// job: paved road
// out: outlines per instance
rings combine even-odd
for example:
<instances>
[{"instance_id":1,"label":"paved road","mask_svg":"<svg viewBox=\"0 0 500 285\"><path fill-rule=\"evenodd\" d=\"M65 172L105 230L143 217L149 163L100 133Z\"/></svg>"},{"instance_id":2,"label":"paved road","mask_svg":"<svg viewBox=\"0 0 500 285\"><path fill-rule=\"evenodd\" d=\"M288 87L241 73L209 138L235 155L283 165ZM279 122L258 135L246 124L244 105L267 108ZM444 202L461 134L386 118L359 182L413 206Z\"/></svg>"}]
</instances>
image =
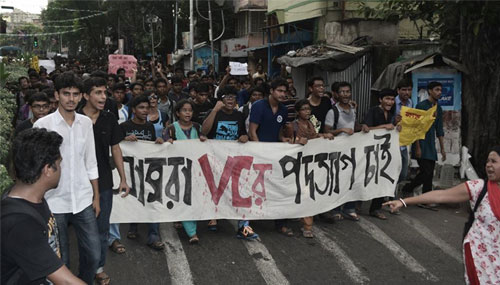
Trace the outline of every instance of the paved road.
<instances>
[{"instance_id":1,"label":"paved road","mask_svg":"<svg viewBox=\"0 0 500 285\"><path fill-rule=\"evenodd\" d=\"M106 272L111 276L113 284L358 284L463 284L463 264L461 258L461 233L467 216L461 209L441 206L437 212L416 207L405 208L401 216L390 215L385 222L362 214L361 222L344 220L332 225L319 222L315 224L316 239L305 239L299 234L300 222L291 223L296 235L290 238L277 234L274 230L274 223L269 221L253 221L252 225L255 231L260 234L262 241L242 241L235 238L235 223L230 221L219 221L219 231L215 233L207 231L206 222L198 222L200 245L189 245L184 231L174 229L171 223L161 224L161 234L168 247L164 252L157 252L145 246L147 229L143 224L139 227L141 235L138 240L122 240L128 251L121 256L109 251ZM77 253L74 245L72 251L72 269L77 268ZM129 225L122 225L121 230L124 237Z\"/></svg>"}]
</instances>

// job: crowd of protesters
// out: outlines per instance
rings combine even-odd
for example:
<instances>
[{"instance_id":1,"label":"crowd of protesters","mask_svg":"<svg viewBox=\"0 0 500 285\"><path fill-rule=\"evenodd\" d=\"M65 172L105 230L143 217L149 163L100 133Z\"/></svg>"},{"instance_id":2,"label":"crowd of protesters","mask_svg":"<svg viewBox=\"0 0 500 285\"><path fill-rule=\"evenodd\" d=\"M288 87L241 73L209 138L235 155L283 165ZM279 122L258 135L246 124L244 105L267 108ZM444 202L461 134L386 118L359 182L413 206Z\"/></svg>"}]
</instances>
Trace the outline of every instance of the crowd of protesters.
<instances>
[{"instance_id":1,"label":"crowd of protesters","mask_svg":"<svg viewBox=\"0 0 500 285\"><path fill-rule=\"evenodd\" d=\"M201 70L184 72L181 68L165 67L153 62L148 66L140 66L131 78L125 77L125 69L119 69L115 75L98 70L88 70L76 66L52 72L29 70L27 76L19 78L16 92L17 114L14 148L14 162L17 182L2 203L2 281L17 278L21 283L30 281L44 284L46 278L55 283L65 281L76 284L80 281L69 272L69 248L68 223L73 225L77 236L79 252L79 278L86 283L109 284L110 280L104 269L108 249L118 254L125 252L118 224L109 224L113 195L112 188L118 188L125 197L131 191L124 170L120 142L144 140L160 144L176 140L197 139L231 140L243 143L250 141L296 143L304 145L311 139L319 138L326 139L379 129L391 130L399 127L401 106L412 107L417 103L411 101L412 81L401 80L395 89L383 89L378 94L378 103L367 111L362 122L357 121L357 103L353 101L352 86L347 82L336 82L326 87L324 78L314 77L308 80L305 93L295 89L292 77L284 72L271 80L259 65L255 73L249 72L249 76L232 76L230 67L219 79L211 67L207 73ZM435 138L440 142L442 158L446 159L443 144L442 108L438 104L435 122L424 139L416 142L411 148L412 157L418 160L419 174L403 188L403 196L411 196L414 188L423 184L423 193L430 192L437 154ZM352 201L315 217L302 217L302 235L306 238L314 238L312 227L314 219L331 224L345 219L360 221L361 202ZM426 110L437 104L442 91L441 83L431 82L428 86L429 98L417 104L416 108ZM164 250L158 223L148 223L147 245L156 250ZM198 244L197 221L178 221L173 227L186 230L190 244ZM240 220L236 236L241 239L252 240L260 238L247 220ZM373 199L369 208L369 215L382 220L388 219L382 208L384 197ZM410 147L404 145L401 149L402 167L399 183L407 178ZM286 236L295 236L286 219L275 220L276 231ZM401 206L419 201L399 199L387 203L397 215ZM129 224L126 238L135 240L139 234L137 224ZM120 185L113 185L110 156L120 175ZM498 159L489 172L491 181L499 176ZM468 184L469 195L479 193L483 185ZM47 233L37 220L38 215L49 225L49 244L47 244ZM4 214L5 204L15 204L20 210ZM217 219L206 223L210 230L217 231ZM422 199L423 203L432 203L431 199ZM472 255L478 253L472 248Z\"/></svg>"}]
</instances>

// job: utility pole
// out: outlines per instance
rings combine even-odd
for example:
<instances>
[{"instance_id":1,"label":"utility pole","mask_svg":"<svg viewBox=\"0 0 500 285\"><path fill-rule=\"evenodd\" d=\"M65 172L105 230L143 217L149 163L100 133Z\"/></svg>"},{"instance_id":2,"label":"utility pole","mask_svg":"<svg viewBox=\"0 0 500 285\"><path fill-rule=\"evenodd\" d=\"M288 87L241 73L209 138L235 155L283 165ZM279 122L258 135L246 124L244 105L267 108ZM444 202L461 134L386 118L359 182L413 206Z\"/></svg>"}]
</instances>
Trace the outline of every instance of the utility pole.
<instances>
[{"instance_id":1,"label":"utility pole","mask_svg":"<svg viewBox=\"0 0 500 285\"><path fill-rule=\"evenodd\" d=\"M175 3L175 26L175 30L174 47L174 53L177 50L178 46L178 12L178 0L176 0Z\"/></svg>"},{"instance_id":2,"label":"utility pole","mask_svg":"<svg viewBox=\"0 0 500 285\"><path fill-rule=\"evenodd\" d=\"M214 67L214 71L215 70L214 51L213 31L212 22L212 16L210 0L208 0L208 6L209 24L209 38L211 46L211 63Z\"/></svg>"},{"instance_id":3,"label":"utility pole","mask_svg":"<svg viewBox=\"0 0 500 285\"><path fill-rule=\"evenodd\" d=\"M190 69L193 70L194 70L194 25L193 4L194 4L193 0L190 0L190 33L189 37L191 54L190 63Z\"/></svg>"}]
</instances>

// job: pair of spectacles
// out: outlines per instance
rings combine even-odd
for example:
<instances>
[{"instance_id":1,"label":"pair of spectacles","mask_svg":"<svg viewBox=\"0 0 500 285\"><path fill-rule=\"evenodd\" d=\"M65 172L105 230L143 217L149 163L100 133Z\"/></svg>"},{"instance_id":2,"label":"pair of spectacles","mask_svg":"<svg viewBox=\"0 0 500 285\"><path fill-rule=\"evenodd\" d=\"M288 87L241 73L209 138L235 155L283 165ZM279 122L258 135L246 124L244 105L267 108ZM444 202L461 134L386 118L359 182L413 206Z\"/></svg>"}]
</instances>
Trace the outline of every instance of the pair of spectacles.
<instances>
[{"instance_id":1,"label":"pair of spectacles","mask_svg":"<svg viewBox=\"0 0 500 285\"><path fill-rule=\"evenodd\" d=\"M158 99L158 96L156 95L152 95L148 96L148 98L149 100L154 99Z\"/></svg>"}]
</instances>

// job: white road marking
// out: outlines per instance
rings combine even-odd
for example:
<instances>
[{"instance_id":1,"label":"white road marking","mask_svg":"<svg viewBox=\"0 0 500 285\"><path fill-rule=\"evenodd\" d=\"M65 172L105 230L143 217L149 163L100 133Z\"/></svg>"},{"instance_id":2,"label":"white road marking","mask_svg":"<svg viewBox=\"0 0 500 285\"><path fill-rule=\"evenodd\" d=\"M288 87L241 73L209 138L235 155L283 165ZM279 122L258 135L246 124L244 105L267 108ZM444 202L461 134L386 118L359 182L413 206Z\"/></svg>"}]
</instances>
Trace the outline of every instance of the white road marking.
<instances>
[{"instance_id":1,"label":"white road marking","mask_svg":"<svg viewBox=\"0 0 500 285\"><path fill-rule=\"evenodd\" d=\"M165 244L165 253L172 284L177 285L189 285L194 284L192 275L188 261L183 248L176 231L173 227L172 223L162 223L160 227L160 232L162 237Z\"/></svg>"},{"instance_id":2,"label":"white road marking","mask_svg":"<svg viewBox=\"0 0 500 285\"><path fill-rule=\"evenodd\" d=\"M423 275L427 280L435 282L439 281L439 279L422 266L422 265L405 250L396 242L392 239L379 228L375 225L365 219L361 219L358 223L362 229L369 233L371 237L389 249L389 250L398 261L404 265L411 271Z\"/></svg>"},{"instance_id":3,"label":"white road marking","mask_svg":"<svg viewBox=\"0 0 500 285\"><path fill-rule=\"evenodd\" d=\"M370 279L361 272L361 271L348 256L335 241L327 236L323 230L316 226L313 226L313 231L315 238L320 244L324 249L335 256L336 260L349 277L351 278L354 284L362 284L369 283Z\"/></svg>"},{"instance_id":4,"label":"white road marking","mask_svg":"<svg viewBox=\"0 0 500 285\"><path fill-rule=\"evenodd\" d=\"M273 284L284 285L289 284L289 282L277 266L275 261L264 244L258 241L248 241L242 240L243 243L247 249L248 253L251 255L254 262L261 275L267 284ZM230 222L237 231L237 221L231 220Z\"/></svg>"},{"instance_id":5,"label":"white road marking","mask_svg":"<svg viewBox=\"0 0 500 285\"><path fill-rule=\"evenodd\" d=\"M463 262L462 254L456 249L451 246L443 240L434 234L431 230L416 219L406 214L402 213L398 217L407 224L411 226L418 232L426 239L438 247L444 252L456 260L460 263L464 263Z\"/></svg>"}]
</instances>

